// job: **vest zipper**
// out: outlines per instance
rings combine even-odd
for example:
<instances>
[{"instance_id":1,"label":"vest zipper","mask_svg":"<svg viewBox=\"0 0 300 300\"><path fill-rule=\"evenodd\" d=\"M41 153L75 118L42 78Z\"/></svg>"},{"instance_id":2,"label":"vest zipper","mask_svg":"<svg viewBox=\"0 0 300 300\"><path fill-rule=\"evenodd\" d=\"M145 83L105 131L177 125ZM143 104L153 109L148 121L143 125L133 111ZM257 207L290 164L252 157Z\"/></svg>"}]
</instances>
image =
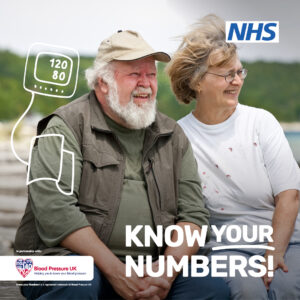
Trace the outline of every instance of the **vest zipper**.
<instances>
[{"instance_id":1,"label":"vest zipper","mask_svg":"<svg viewBox=\"0 0 300 300\"><path fill-rule=\"evenodd\" d=\"M153 167L154 161L152 159L148 158L149 166L150 169L153 177L154 178L154 182L157 190L158 196L158 207L161 209L159 210L163 209L161 207L161 197L159 188Z\"/></svg>"}]
</instances>

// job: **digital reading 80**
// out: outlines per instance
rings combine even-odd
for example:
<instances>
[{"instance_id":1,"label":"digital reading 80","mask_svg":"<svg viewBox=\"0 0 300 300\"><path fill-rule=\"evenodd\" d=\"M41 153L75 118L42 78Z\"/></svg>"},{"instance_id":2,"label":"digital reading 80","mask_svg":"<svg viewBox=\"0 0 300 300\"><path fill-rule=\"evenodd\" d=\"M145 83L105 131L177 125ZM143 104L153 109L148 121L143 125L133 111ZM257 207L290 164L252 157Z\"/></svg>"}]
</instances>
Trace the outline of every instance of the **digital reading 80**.
<instances>
[{"instance_id":1,"label":"digital reading 80","mask_svg":"<svg viewBox=\"0 0 300 300\"><path fill-rule=\"evenodd\" d=\"M48 96L63 98L68 98L74 95L76 88L79 64L79 55L76 50L69 48L39 43L35 43L30 48L27 57L24 75L24 88L32 93Z\"/></svg>"}]
</instances>

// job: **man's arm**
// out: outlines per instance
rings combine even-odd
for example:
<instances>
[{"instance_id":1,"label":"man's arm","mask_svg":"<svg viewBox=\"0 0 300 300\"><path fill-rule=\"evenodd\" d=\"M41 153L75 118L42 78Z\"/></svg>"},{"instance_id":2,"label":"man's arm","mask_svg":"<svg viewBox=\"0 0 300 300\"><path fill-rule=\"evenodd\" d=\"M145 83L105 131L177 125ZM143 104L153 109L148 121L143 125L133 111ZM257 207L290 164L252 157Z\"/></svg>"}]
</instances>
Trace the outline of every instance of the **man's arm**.
<instances>
[{"instance_id":1,"label":"man's arm","mask_svg":"<svg viewBox=\"0 0 300 300\"><path fill-rule=\"evenodd\" d=\"M192 149L190 143L182 159L182 165L179 183L178 214L177 216L178 220L177 226L180 226L185 233L184 226L190 226L191 232L198 231L201 235L201 225L208 225L208 220L209 214L207 210L204 206L200 180L198 173L197 166ZM163 278L169 282L169 288L165 289L158 287L151 283L152 278L148 276L148 281L151 285L147 290L137 293L137 297L140 299L150 299L153 297L159 297L159 299L164 299L167 295L173 282L179 274L174 272L174 277L167 277L165 269L165 274L160 277ZM190 257L198 251L199 247L196 242L192 247L188 246L186 237L185 236L183 244L178 247L167 247L164 254L165 256L169 255L174 257L175 261L179 262L184 255ZM172 241L177 241L177 231L172 236Z\"/></svg>"},{"instance_id":2,"label":"man's arm","mask_svg":"<svg viewBox=\"0 0 300 300\"><path fill-rule=\"evenodd\" d=\"M82 156L80 148L73 134L61 118L54 116L49 122L46 129L43 132L44 137L38 139L38 143L33 149L31 158L30 173L30 179L49 178L58 179L60 169L62 170L59 183L60 187L64 190L69 191L71 186L72 174L72 167L74 167L74 190L72 195L66 195L62 193L57 189L56 182L52 180L39 180L34 182L29 185L29 194L31 202L31 207L36 220L35 224L39 236L46 246L50 247L54 247L60 243L66 236L76 230L90 225L86 217L77 204L80 184L82 165ZM69 156L63 156L62 165L61 169L62 145L62 139L56 136L59 135L64 136L64 140L63 149L74 152L74 164Z\"/></svg>"},{"instance_id":3,"label":"man's arm","mask_svg":"<svg viewBox=\"0 0 300 300\"><path fill-rule=\"evenodd\" d=\"M299 191L295 190L287 190L278 194L275 198L275 208L272 221L273 233L272 237L274 241L267 245L275 247L275 251L267 250L265 254L265 259L269 256L273 256L274 262L274 271L279 268L288 273L288 269L284 261L284 256L291 237L293 233L296 219L298 214L299 206ZM267 286L268 289L273 277L268 277L267 273L263 278L266 288Z\"/></svg>"},{"instance_id":4,"label":"man's arm","mask_svg":"<svg viewBox=\"0 0 300 300\"><path fill-rule=\"evenodd\" d=\"M106 246L98 237L91 227L85 227L74 232L67 236L61 243L62 246L77 254L92 256L96 265L111 284L116 292L125 299L134 299L136 292L146 289L149 285L144 278L139 278L135 275L128 277L125 276L125 264L120 261Z\"/></svg>"},{"instance_id":5,"label":"man's arm","mask_svg":"<svg viewBox=\"0 0 300 300\"><path fill-rule=\"evenodd\" d=\"M160 277L169 283L169 285L165 287L160 287L156 286L154 282L152 282L152 278L148 277L147 280L151 286L147 289L136 293L137 298L142 299L146 298L150 299L153 297L159 297L156 299L165 299L169 292L173 282L175 280L179 273L174 271L172 277L167 277L167 267L165 263L165 273ZM166 256L173 256L176 262L179 262L183 256L188 256L189 258L199 250L199 246L196 241L193 246L188 246L186 236L184 236L184 241L181 246L176 247L172 247L168 246L163 254ZM201 235L201 230L199 226L192 223L184 222L180 222L176 224L176 225L181 227L185 233L184 226L190 226L191 231L192 235L194 231L198 231ZM178 241L178 236L176 230L171 238L173 242ZM155 269L155 262L153 267Z\"/></svg>"},{"instance_id":6,"label":"man's arm","mask_svg":"<svg viewBox=\"0 0 300 300\"><path fill-rule=\"evenodd\" d=\"M170 247L170 246L166 248L164 255L167 256L169 255L174 257L175 261L177 261L177 262L181 260L183 256L188 256L189 258L193 255L199 250L199 246L197 242L195 242L193 246L188 246L186 236L184 236L184 241L182 245L178 247ZM194 231L198 231L200 236L201 234L201 228L197 225L192 223L184 222L180 222L175 225L182 227L184 233L185 231L184 226L189 226L191 230L192 235ZM177 233L175 230L172 236L172 241L177 241L178 239ZM178 274L176 274L174 278L175 279Z\"/></svg>"}]
</instances>

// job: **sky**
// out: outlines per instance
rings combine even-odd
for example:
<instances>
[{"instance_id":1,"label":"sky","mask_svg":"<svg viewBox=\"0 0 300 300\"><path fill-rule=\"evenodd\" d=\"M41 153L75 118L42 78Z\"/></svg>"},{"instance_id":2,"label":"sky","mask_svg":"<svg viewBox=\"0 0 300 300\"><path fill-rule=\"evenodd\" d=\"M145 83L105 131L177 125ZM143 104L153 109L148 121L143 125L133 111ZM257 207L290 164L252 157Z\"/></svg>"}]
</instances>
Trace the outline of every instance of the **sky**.
<instances>
[{"instance_id":1,"label":"sky","mask_svg":"<svg viewBox=\"0 0 300 300\"><path fill-rule=\"evenodd\" d=\"M172 55L180 43L179 36L187 32L190 25L209 13L214 13L226 20L253 20L280 21L280 44L238 44L241 59L249 61L261 59L269 61L283 61L287 62L300 61L300 20L299 16L300 8L300 0L254 0L250 1L246 0L149 0L32 0L0 0L0 49L9 49L24 56L32 43L41 42L69 47L77 49L81 55L95 55L101 41L120 29L124 30L129 29L138 31L151 46L157 50L165 51Z\"/></svg>"}]
</instances>

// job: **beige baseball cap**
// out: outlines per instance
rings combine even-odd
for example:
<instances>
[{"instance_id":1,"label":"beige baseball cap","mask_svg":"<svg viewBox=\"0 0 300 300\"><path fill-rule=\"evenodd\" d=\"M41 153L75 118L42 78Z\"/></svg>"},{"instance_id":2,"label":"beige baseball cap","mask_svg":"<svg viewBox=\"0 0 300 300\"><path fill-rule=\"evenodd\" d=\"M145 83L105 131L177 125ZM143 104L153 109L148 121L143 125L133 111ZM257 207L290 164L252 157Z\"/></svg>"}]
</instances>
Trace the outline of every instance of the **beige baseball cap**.
<instances>
[{"instance_id":1,"label":"beige baseball cap","mask_svg":"<svg viewBox=\"0 0 300 300\"><path fill-rule=\"evenodd\" d=\"M164 62L169 62L171 58L167 53L159 51L155 51L137 32L128 30L124 31L119 30L119 31L108 38L102 41L98 49L97 59L109 62L113 60L128 61L135 60L149 56L153 56L156 60Z\"/></svg>"}]
</instances>

